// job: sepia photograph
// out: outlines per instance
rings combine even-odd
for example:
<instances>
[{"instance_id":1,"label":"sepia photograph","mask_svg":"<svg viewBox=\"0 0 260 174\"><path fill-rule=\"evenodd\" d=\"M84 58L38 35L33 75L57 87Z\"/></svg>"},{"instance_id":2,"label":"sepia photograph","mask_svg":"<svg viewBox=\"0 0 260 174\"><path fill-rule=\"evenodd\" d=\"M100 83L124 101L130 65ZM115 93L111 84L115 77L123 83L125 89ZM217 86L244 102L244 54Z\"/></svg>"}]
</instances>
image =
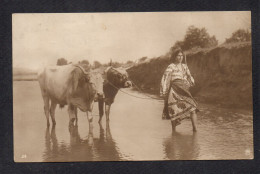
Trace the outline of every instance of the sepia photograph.
<instances>
[{"instance_id":1,"label":"sepia photograph","mask_svg":"<svg viewBox=\"0 0 260 174\"><path fill-rule=\"evenodd\" d=\"M251 11L200 11L195 12L129 12L97 13L12 13L12 67L13 89L13 146L15 162L74 162L97 161L151 161L186 160L229 160L254 159L252 69Z\"/></svg>"}]
</instances>

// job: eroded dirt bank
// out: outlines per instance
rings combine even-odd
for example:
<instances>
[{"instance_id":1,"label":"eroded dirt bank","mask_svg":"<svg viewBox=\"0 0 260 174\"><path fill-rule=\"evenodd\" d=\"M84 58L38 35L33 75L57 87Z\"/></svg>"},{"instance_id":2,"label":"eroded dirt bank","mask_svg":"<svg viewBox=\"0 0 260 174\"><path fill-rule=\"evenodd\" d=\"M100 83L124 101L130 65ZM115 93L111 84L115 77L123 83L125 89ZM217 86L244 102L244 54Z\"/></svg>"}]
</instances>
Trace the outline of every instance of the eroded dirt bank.
<instances>
[{"instance_id":1,"label":"eroded dirt bank","mask_svg":"<svg viewBox=\"0 0 260 174\"><path fill-rule=\"evenodd\" d=\"M235 44L224 45L214 48L206 49L198 51L191 51L187 52L187 62L190 70L196 82L196 86L191 90L196 99L202 102L213 103L229 107L237 107L251 109L252 107L252 52L251 43L237 43ZM160 81L164 71L169 64L169 57L165 56L151 59L143 63L140 63L132 67L127 70L132 81L138 86L144 90L152 93L159 94L159 89Z\"/></svg>"}]
</instances>

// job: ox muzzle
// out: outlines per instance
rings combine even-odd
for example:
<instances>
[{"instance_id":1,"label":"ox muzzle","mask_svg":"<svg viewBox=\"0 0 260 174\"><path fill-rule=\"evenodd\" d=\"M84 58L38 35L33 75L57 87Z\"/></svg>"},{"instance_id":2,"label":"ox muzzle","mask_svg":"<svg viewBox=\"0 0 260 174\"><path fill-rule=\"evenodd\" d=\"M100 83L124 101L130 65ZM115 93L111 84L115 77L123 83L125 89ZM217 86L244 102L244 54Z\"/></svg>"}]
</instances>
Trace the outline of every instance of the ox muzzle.
<instances>
[{"instance_id":1,"label":"ox muzzle","mask_svg":"<svg viewBox=\"0 0 260 174\"><path fill-rule=\"evenodd\" d=\"M104 98L104 93L102 92L96 92L95 96L94 97L94 102L98 102L97 101Z\"/></svg>"},{"instance_id":2,"label":"ox muzzle","mask_svg":"<svg viewBox=\"0 0 260 174\"><path fill-rule=\"evenodd\" d=\"M124 88L128 88L132 87L132 82L130 81L126 81L124 84Z\"/></svg>"}]
</instances>

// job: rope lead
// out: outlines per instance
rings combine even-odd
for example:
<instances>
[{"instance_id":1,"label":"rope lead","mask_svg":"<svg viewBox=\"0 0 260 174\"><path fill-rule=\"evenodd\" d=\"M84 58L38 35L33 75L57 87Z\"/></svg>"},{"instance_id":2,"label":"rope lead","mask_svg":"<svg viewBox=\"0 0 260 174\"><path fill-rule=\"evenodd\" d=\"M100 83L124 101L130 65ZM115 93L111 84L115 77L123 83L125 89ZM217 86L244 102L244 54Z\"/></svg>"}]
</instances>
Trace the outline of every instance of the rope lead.
<instances>
[{"instance_id":1,"label":"rope lead","mask_svg":"<svg viewBox=\"0 0 260 174\"><path fill-rule=\"evenodd\" d=\"M136 96L128 93L122 90L111 83L112 82L107 81L111 86L124 93L130 96L141 99L157 99L158 101L158 98L152 97L145 94L143 95L147 96L147 98ZM132 82L132 84L134 84L139 91L142 92L140 88L137 88L139 87Z\"/></svg>"}]
</instances>

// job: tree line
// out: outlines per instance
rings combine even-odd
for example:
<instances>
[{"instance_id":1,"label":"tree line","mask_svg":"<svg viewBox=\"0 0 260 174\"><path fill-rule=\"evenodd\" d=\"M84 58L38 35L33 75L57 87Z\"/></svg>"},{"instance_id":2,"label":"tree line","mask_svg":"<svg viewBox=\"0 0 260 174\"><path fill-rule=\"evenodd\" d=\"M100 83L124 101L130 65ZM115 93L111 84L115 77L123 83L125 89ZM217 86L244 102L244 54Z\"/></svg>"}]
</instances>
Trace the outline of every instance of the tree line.
<instances>
[{"instance_id":1,"label":"tree line","mask_svg":"<svg viewBox=\"0 0 260 174\"><path fill-rule=\"evenodd\" d=\"M115 61L109 60L111 61L107 63L103 63L103 64L98 61L93 61L93 64L91 64L88 60L84 59L85 60L78 61L77 64L84 65L86 67L92 68L94 69L102 67L106 67L111 66L115 68L121 67L123 65L127 64L131 64L134 62L132 61L127 61L126 63L122 63ZM57 61L56 65L60 66L70 64L72 64L72 62L68 62L65 58L59 58Z\"/></svg>"},{"instance_id":2,"label":"tree line","mask_svg":"<svg viewBox=\"0 0 260 174\"><path fill-rule=\"evenodd\" d=\"M214 35L212 36L209 34L206 28L199 28L192 25L190 26L189 26L187 30L183 40L179 41L176 41L172 47L171 46L170 52L172 52L176 49L181 47L184 51L192 49L201 48L205 48L214 47L218 46L218 41ZM239 29L232 33L232 35L228 38L226 38L224 43L230 44L228 43L242 42L251 41L251 33L249 30ZM111 61L107 63L103 64L102 64L98 61L94 61L92 66L88 60L83 60L78 62L78 64L82 64L95 68L103 67L112 66L116 68L121 66L125 63L113 62ZM61 58L57 60L57 65L66 65L71 63L73 62L68 62L65 58ZM145 61L148 57L143 57L139 59L139 62ZM125 64L132 64L135 62L128 60Z\"/></svg>"},{"instance_id":3,"label":"tree line","mask_svg":"<svg viewBox=\"0 0 260 174\"><path fill-rule=\"evenodd\" d=\"M198 28L192 25L193 26L189 26L187 30L183 40L181 41L176 41L174 45L171 48L171 50L175 50L177 48L181 48L184 50L188 50L196 48L206 48L218 46L218 41L214 35L212 36L207 32L206 28ZM229 37L231 38L226 38L224 44L227 43L243 42L247 41L251 41L251 33L249 30L239 29L232 33L233 34Z\"/></svg>"}]
</instances>

